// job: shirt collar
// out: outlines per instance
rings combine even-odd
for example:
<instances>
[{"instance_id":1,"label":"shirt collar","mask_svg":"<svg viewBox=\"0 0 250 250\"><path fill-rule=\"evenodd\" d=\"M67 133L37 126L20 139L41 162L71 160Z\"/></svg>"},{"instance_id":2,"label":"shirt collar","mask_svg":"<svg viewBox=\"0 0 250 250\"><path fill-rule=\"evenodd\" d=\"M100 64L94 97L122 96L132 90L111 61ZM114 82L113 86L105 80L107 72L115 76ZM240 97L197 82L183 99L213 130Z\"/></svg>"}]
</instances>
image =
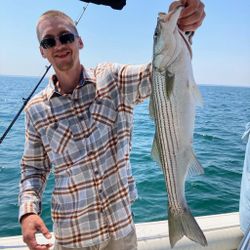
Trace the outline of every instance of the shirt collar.
<instances>
[{"instance_id":1,"label":"shirt collar","mask_svg":"<svg viewBox=\"0 0 250 250\"><path fill-rule=\"evenodd\" d=\"M85 69L83 66L83 75L84 83L91 82L95 84L96 84L96 78L94 73L94 69Z\"/></svg>"},{"instance_id":2,"label":"shirt collar","mask_svg":"<svg viewBox=\"0 0 250 250\"><path fill-rule=\"evenodd\" d=\"M61 95L58 89L59 84L58 83L58 79L56 75L55 74L50 77L49 82L46 88L46 92L48 100L49 100L54 96L61 96ZM96 83L96 79L94 75L93 70L87 69L85 69L82 65L82 69L80 75L80 80L78 86L75 88L79 88L82 87L88 82Z\"/></svg>"}]
</instances>

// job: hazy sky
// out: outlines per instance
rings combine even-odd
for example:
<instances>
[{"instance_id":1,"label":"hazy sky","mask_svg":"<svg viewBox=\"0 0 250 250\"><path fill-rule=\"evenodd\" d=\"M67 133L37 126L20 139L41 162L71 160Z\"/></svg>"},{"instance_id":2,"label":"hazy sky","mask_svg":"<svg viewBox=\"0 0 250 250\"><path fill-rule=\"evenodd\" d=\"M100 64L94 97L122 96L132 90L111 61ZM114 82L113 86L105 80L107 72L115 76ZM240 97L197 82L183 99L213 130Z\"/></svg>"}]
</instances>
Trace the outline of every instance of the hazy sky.
<instances>
[{"instance_id":1,"label":"hazy sky","mask_svg":"<svg viewBox=\"0 0 250 250\"><path fill-rule=\"evenodd\" d=\"M193 63L195 79L198 84L246 85L250 87L250 0L204 0L207 17L193 39ZM90 4L78 26L79 33L83 38L85 46L81 53L81 62L88 67L94 67L97 63L106 61L137 64L146 63L150 61L152 57L153 34L158 12L166 11L171 1L167 0L127 0L127 4L122 11L116 11L108 7ZM42 13L50 9L57 9L65 12L75 20L79 17L85 3L78 0L2 0L0 11L0 74L14 75L41 76L47 64L46 60L41 57L35 31L36 21Z\"/></svg>"}]
</instances>

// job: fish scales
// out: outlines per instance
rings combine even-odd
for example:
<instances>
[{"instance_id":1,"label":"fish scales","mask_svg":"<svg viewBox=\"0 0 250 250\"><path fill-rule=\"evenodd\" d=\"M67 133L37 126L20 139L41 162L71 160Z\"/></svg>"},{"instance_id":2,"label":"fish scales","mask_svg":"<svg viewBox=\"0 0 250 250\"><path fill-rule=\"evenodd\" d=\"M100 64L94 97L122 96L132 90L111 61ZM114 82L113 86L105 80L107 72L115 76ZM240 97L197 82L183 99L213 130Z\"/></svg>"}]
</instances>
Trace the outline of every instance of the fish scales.
<instances>
[{"instance_id":1,"label":"fish scales","mask_svg":"<svg viewBox=\"0 0 250 250\"><path fill-rule=\"evenodd\" d=\"M168 196L168 213L170 244L172 248L184 235L203 246L207 245L206 239L202 231L192 215L185 198L185 179L187 175L203 173L203 170L196 158L192 148L192 142L194 126L195 112L195 107L201 100L201 96L195 83L192 72L191 59L192 51L188 36L183 33L178 29L177 22L179 16L182 8L178 8L168 13L159 13L157 24L154 37L154 43L152 69L152 78L153 82L152 87L152 93L150 99L150 113L155 122L155 135L152 150L152 156L161 166L165 177Z\"/></svg>"},{"instance_id":2,"label":"fish scales","mask_svg":"<svg viewBox=\"0 0 250 250\"><path fill-rule=\"evenodd\" d=\"M168 97L164 96L164 87L165 81L161 74L153 74L154 80L158 83L155 85L153 85L154 101L155 105L156 117L159 117L159 121L156 125L157 137L161 137L161 140L159 140L161 151L160 149L160 154L161 162L166 162L169 167L163 169L165 175L168 179L167 180L168 189L170 193L169 197L170 203L173 206L177 208L177 204L178 204L176 196L177 193L175 189L176 185L175 181L176 177L176 161L175 157L167 157L170 155L174 155L178 147L178 142L175 129L178 126L174 126L175 123L174 118L175 118L174 114L175 110L171 100L166 101Z\"/></svg>"}]
</instances>

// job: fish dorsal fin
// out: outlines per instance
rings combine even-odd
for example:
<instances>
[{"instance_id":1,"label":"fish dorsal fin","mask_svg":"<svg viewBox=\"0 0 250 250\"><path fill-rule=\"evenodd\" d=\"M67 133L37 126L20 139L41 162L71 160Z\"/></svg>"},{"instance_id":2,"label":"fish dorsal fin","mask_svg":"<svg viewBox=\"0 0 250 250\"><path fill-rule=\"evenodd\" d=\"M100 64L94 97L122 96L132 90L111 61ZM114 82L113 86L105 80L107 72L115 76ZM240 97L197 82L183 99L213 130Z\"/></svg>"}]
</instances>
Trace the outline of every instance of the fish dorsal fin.
<instances>
[{"instance_id":1,"label":"fish dorsal fin","mask_svg":"<svg viewBox=\"0 0 250 250\"><path fill-rule=\"evenodd\" d=\"M162 166L160 158L160 153L158 147L158 142L156 134L153 141L153 143L151 151L151 156L153 160L157 162L160 166Z\"/></svg>"}]
</instances>

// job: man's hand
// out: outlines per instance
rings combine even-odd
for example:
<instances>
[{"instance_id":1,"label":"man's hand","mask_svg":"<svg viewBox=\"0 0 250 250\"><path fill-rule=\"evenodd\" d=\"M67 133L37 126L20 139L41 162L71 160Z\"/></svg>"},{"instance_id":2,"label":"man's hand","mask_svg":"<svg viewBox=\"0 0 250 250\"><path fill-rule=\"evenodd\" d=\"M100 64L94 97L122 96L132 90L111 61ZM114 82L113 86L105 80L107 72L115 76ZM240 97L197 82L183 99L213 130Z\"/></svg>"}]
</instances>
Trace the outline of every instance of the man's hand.
<instances>
[{"instance_id":1,"label":"man's hand","mask_svg":"<svg viewBox=\"0 0 250 250\"><path fill-rule=\"evenodd\" d=\"M42 219L38 215L34 214L27 214L22 218L21 223L23 239L24 242L28 245L29 249L34 250L46 250L53 246L51 245L53 244L38 244L35 237L35 233L40 232L44 235L45 238L50 239L51 235L49 231L45 225Z\"/></svg>"},{"instance_id":2,"label":"man's hand","mask_svg":"<svg viewBox=\"0 0 250 250\"><path fill-rule=\"evenodd\" d=\"M170 11L180 6L184 6L184 8L181 13L178 21L178 25L181 30L185 32L193 32L202 24L203 20L205 17L204 4L199 0L179 0L181 1L176 1L171 4L169 8Z\"/></svg>"}]
</instances>

